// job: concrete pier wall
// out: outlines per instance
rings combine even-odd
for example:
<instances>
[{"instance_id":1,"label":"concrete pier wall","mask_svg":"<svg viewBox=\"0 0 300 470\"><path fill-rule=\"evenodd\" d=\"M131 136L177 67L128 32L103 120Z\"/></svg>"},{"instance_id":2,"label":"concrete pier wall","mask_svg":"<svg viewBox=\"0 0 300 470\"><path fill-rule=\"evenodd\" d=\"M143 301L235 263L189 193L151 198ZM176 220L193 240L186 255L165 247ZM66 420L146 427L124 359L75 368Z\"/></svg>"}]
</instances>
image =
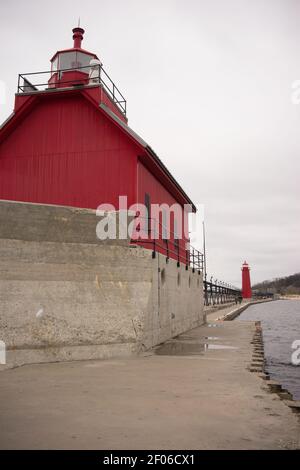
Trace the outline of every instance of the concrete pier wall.
<instances>
[{"instance_id":1,"label":"concrete pier wall","mask_svg":"<svg viewBox=\"0 0 300 470\"><path fill-rule=\"evenodd\" d=\"M0 339L6 343L8 365L27 363L112 357L138 353L203 323L203 298L202 275L182 265L178 267L175 260L166 261L166 257L157 253L153 260L151 250L129 245L129 240L110 240L100 241L96 236L96 226L100 219L92 210L4 201L0 201Z\"/></svg>"}]
</instances>

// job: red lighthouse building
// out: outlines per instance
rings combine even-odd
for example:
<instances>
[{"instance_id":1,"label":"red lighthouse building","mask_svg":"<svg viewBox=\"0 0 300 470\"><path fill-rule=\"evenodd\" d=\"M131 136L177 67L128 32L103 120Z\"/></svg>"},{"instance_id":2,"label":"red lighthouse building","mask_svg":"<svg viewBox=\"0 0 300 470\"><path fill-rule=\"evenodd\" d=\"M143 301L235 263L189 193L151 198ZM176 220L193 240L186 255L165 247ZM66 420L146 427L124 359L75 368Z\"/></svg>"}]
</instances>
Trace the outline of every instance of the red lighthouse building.
<instances>
[{"instance_id":1,"label":"red lighthouse building","mask_svg":"<svg viewBox=\"0 0 300 470\"><path fill-rule=\"evenodd\" d=\"M245 260L242 266L242 294L243 298L248 299L252 297L251 285L250 278L250 269L248 264Z\"/></svg>"},{"instance_id":2,"label":"red lighthouse building","mask_svg":"<svg viewBox=\"0 0 300 470\"><path fill-rule=\"evenodd\" d=\"M193 203L150 146L127 125L126 100L118 88L105 71L97 55L81 48L84 30L78 27L73 29L73 48L57 51L51 60L51 68L49 72L21 74L15 99L14 111L0 129L0 199L95 209L102 203L109 203L118 208L119 196L127 196L128 205L143 203L150 208L152 204L179 204L183 212L180 224L187 223L187 214L184 210L184 205L189 204L193 212L197 211ZM162 252L170 250L170 257L186 259L186 236L175 237L178 227L175 215L170 226L173 239L173 249L164 245L165 237L161 227L157 245ZM162 221L157 220L159 227Z\"/></svg>"}]
</instances>

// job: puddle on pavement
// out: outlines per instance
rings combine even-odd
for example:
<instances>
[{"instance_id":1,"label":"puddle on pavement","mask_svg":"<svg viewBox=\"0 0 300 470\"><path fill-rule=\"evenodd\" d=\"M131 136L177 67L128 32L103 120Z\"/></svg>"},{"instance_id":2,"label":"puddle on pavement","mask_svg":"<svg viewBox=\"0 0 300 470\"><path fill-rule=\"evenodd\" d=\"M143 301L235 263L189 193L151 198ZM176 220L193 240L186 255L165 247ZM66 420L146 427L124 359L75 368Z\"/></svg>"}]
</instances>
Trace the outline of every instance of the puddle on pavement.
<instances>
[{"instance_id":1,"label":"puddle on pavement","mask_svg":"<svg viewBox=\"0 0 300 470\"><path fill-rule=\"evenodd\" d=\"M226 349L233 350L239 349L236 347L226 345L212 344L206 344L207 348L206 349L222 350Z\"/></svg>"},{"instance_id":2,"label":"puddle on pavement","mask_svg":"<svg viewBox=\"0 0 300 470\"><path fill-rule=\"evenodd\" d=\"M168 341L161 345L156 347L153 351L154 355L177 356L202 356L210 350L237 350L238 348L233 346L221 344L210 343L210 341L218 341L223 342L221 337L215 336L202 336L198 334L200 333L195 334L187 332L179 335L171 340ZM222 326L218 324L212 323L207 325L208 327L217 328ZM226 339L224 339L226 344Z\"/></svg>"},{"instance_id":3,"label":"puddle on pavement","mask_svg":"<svg viewBox=\"0 0 300 470\"><path fill-rule=\"evenodd\" d=\"M154 350L155 355L178 356L189 356L202 355L208 350L234 350L238 348L232 346L217 344L212 344L197 342L190 342L176 340L176 341L169 342L165 343Z\"/></svg>"}]
</instances>

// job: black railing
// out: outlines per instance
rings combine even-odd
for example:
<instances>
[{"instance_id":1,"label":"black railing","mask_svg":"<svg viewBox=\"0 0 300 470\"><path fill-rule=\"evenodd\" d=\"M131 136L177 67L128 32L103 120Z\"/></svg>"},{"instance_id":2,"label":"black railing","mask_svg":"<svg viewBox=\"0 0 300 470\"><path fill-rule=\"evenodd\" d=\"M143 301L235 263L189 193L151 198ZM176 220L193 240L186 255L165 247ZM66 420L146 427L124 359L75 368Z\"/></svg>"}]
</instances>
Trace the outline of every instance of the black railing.
<instances>
[{"instance_id":1,"label":"black railing","mask_svg":"<svg viewBox=\"0 0 300 470\"><path fill-rule=\"evenodd\" d=\"M204 302L205 306L222 304L230 302L241 303L242 299L241 291L237 288L224 282L216 280L213 283L213 279L211 277L210 281L203 280L204 298Z\"/></svg>"},{"instance_id":2,"label":"black railing","mask_svg":"<svg viewBox=\"0 0 300 470\"><path fill-rule=\"evenodd\" d=\"M190 259L189 265L192 267L193 271L197 271L203 273L204 271L204 257L202 253L201 252L190 245L187 251L188 251Z\"/></svg>"},{"instance_id":3,"label":"black railing","mask_svg":"<svg viewBox=\"0 0 300 470\"><path fill-rule=\"evenodd\" d=\"M203 282L204 306L223 304L231 302L240 303L242 300L241 290L233 286L222 281L214 280L211 276L210 281L206 281L206 276L204 272L204 255L198 250L193 247L182 238L178 238L177 234L166 227L156 219L150 218L145 218L138 216L137 223L135 230L135 237L131 239L131 244L140 244L145 247L149 246L152 250L152 257L155 258L158 252L166 255L166 262L171 258L177 261L178 268L182 262L187 268L192 268L193 272L197 271L198 273L203 275Z\"/></svg>"},{"instance_id":4,"label":"black railing","mask_svg":"<svg viewBox=\"0 0 300 470\"><path fill-rule=\"evenodd\" d=\"M198 250L191 246L187 241L180 237L174 232L155 219L151 218L146 218L139 217L139 220L142 220L142 227L136 227L136 236L130 240L132 244L140 244L151 247L153 259L155 258L157 253L163 253L166 257L166 263L171 258L177 261L177 265L184 264L186 268L191 267L193 272L198 271L199 273L203 273L204 259L203 254Z\"/></svg>"},{"instance_id":5,"label":"black railing","mask_svg":"<svg viewBox=\"0 0 300 470\"><path fill-rule=\"evenodd\" d=\"M106 72L100 63L99 65L77 67L75 68L68 68L51 71L34 72L18 75L18 82L17 93L29 93L38 91L49 90L64 86L69 87L75 87L93 85L97 84L102 85L104 89L122 114L126 115L126 106L127 104L125 98ZM83 78L73 79L72 80L63 78L63 72L71 72L82 71L86 73L87 77ZM93 70L93 75L90 77L88 76L91 69ZM44 80L45 75L49 77L48 80Z\"/></svg>"}]
</instances>

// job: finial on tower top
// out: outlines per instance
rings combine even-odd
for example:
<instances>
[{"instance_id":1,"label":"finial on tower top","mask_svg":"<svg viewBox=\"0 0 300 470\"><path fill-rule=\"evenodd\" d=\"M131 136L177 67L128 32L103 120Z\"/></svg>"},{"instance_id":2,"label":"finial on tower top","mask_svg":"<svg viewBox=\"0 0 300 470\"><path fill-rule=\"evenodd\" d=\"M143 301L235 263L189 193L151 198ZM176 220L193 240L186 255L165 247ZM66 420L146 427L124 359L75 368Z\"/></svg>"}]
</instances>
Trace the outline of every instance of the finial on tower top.
<instances>
[{"instance_id":1,"label":"finial on tower top","mask_svg":"<svg viewBox=\"0 0 300 470\"><path fill-rule=\"evenodd\" d=\"M80 18L79 17L78 26L78 27L73 28L72 33L73 31L73 37L74 43L73 47L76 48L81 48L81 43L83 39L84 29L79 27L80 22Z\"/></svg>"}]
</instances>

